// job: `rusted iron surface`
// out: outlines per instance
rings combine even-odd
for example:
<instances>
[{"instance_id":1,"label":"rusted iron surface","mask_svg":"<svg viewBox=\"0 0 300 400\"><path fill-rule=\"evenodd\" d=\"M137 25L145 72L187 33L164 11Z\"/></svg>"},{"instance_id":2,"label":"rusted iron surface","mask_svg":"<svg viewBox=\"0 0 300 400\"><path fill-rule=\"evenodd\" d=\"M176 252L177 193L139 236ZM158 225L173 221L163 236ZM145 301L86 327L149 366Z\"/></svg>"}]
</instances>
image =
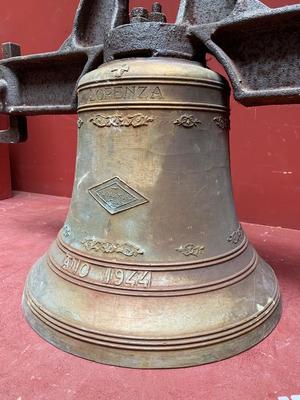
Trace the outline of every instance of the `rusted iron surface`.
<instances>
[{"instance_id":1,"label":"rusted iron surface","mask_svg":"<svg viewBox=\"0 0 300 400\"><path fill-rule=\"evenodd\" d=\"M194 60L200 60L204 61L205 52L199 52L199 47L195 48L188 37L186 27L167 23L161 24L153 22L147 22L145 23L126 25L121 26L111 31L105 43L104 52L105 62L123 58L134 57L158 57L162 56L166 57L179 58Z\"/></svg>"},{"instance_id":2,"label":"rusted iron surface","mask_svg":"<svg viewBox=\"0 0 300 400\"><path fill-rule=\"evenodd\" d=\"M17 57L0 61L0 112L16 115L26 115L72 113L76 113L76 89L78 81L82 75L100 65L103 61L103 46L105 34L114 27L128 22L128 0L81 0L77 10L72 33L59 50L55 52Z\"/></svg>"},{"instance_id":3,"label":"rusted iron surface","mask_svg":"<svg viewBox=\"0 0 300 400\"><path fill-rule=\"evenodd\" d=\"M236 6L228 17L215 23L191 27L191 32L197 36L212 54L216 57L226 70L233 86L236 100L246 106L252 106L274 104L283 104L300 103L300 59L299 55L300 43L300 5L286 7L275 9L270 9L257 0L242 0L236 2Z\"/></svg>"},{"instance_id":4,"label":"rusted iron surface","mask_svg":"<svg viewBox=\"0 0 300 400\"><path fill-rule=\"evenodd\" d=\"M188 37L186 26L182 25L168 24L160 6L158 3L154 3L151 14L147 9L141 7L135 8L131 11L130 18L130 24L120 26L110 31L105 41L104 50L104 61L106 62L118 59L132 57L161 57L159 56L182 58L193 60L201 58L204 62L204 53L197 50Z\"/></svg>"},{"instance_id":5,"label":"rusted iron surface","mask_svg":"<svg viewBox=\"0 0 300 400\"><path fill-rule=\"evenodd\" d=\"M23 142L27 140L27 121L25 116L9 116L9 128L6 130L0 130L0 143L5 143L14 144Z\"/></svg>"},{"instance_id":6,"label":"rusted iron surface","mask_svg":"<svg viewBox=\"0 0 300 400\"><path fill-rule=\"evenodd\" d=\"M228 150L229 112L229 92L226 81L197 62L163 57L116 60L106 64L84 76L79 84L78 131L78 155L73 195L67 220L56 241L43 258L36 263L27 281L23 302L26 317L32 327L49 342L70 353L102 363L139 368L165 368L197 365L224 359L250 348L269 334L280 319L280 296L276 278L272 270L257 254L248 241L236 217L231 187Z\"/></svg>"}]
</instances>

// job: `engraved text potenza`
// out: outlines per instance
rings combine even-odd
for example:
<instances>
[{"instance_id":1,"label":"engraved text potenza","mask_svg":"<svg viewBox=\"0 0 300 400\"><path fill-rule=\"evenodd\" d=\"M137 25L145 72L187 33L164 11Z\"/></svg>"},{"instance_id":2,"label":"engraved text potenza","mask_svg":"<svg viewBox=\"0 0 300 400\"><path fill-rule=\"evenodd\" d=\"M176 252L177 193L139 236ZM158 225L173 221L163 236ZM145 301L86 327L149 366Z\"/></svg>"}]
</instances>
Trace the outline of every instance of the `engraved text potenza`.
<instances>
[{"instance_id":1,"label":"engraved text potenza","mask_svg":"<svg viewBox=\"0 0 300 400\"><path fill-rule=\"evenodd\" d=\"M120 100L160 100L164 98L162 92L161 88L158 86L129 85L128 85L119 85L115 86L106 86L94 88L91 88L89 96L89 103L100 102Z\"/></svg>"},{"instance_id":2,"label":"engraved text potenza","mask_svg":"<svg viewBox=\"0 0 300 400\"><path fill-rule=\"evenodd\" d=\"M84 280L88 279L92 283L108 286L113 286L127 288L147 288L151 287L152 281L152 275L151 271L139 271L127 270L119 268L108 268L96 269L88 263L77 258L69 254L65 254L65 257L61 269L71 275Z\"/></svg>"}]
</instances>

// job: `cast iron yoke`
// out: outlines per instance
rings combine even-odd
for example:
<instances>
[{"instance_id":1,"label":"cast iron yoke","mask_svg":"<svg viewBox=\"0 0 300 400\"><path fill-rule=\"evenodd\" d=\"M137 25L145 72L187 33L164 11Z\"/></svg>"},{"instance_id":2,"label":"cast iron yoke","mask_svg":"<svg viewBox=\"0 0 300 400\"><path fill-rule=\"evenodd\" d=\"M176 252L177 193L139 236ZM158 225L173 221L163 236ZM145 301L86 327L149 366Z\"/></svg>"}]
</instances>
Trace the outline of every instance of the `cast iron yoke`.
<instances>
[{"instance_id":1,"label":"cast iron yoke","mask_svg":"<svg viewBox=\"0 0 300 400\"><path fill-rule=\"evenodd\" d=\"M0 142L17 143L26 139L26 115L75 113L77 105L76 86L81 77L104 62L104 52L106 61L119 56L114 49L122 47L122 54L132 56L147 50L147 54L153 56L166 54L177 57L186 57L180 43L188 41L193 54L203 59L206 52L213 54L224 67L233 86L235 99L246 106L299 103L300 83L299 41L300 37L300 5L271 9L258 0L181 0L176 23L167 25L164 18L155 4L150 21L142 16L139 22L145 22L140 36L141 23L138 28L128 24L128 0L81 0L78 7L72 33L58 51L28 56L20 56L18 46L10 43L4 45L4 58L0 63L0 113L9 114L11 119L11 130L0 132ZM165 40L151 36L151 27L153 23L163 31ZM67 78L65 72L67 66L68 70ZM107 31L109 38L105 41ZM169 51L174 47L175 51Z\"/></svg>"}]
</instances>

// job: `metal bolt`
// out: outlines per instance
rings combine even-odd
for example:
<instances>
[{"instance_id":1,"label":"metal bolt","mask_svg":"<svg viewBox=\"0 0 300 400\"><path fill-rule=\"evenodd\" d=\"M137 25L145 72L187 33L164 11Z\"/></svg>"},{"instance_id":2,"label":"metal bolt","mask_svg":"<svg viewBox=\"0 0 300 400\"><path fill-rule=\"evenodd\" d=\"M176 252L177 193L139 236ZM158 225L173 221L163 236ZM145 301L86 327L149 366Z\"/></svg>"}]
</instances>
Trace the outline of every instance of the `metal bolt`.
<instances>
[{"instance_id":1,"label":"metal bolt","mask_svg":"<svg viewBox=\"0 0 300 400\"><path fill-rule=\"evenodd\" d=\"M154 22L166 23L167 21L165 14L162 13L162 7L160 3L158 2L154 2L152 6L152 12L151 12L149 17L149 21Z\"/></svg>"},{"instance_id":2,"label":"metal bolt","mask_svg":"<svg viewBox=\"0 0 300 400\"><path fill-rule=\"evenodd\" d=\"M145 22L149 20L149 16L148 11L146 8L140 7L136 7L132 9L130 15L130 22L133 23L141 22Z\"/></svg>"},{"instance_id":3,"label":"metal bolt","mask_svg":"<svg viewBox=\"0 0 300 400\"><path fill-rule=\"evenodd\" d=\"M158 2L154 2L152 6L152 12L159 13L163 12L162 11L162 7L160 3Z\"/></svg>"}]
</instances>

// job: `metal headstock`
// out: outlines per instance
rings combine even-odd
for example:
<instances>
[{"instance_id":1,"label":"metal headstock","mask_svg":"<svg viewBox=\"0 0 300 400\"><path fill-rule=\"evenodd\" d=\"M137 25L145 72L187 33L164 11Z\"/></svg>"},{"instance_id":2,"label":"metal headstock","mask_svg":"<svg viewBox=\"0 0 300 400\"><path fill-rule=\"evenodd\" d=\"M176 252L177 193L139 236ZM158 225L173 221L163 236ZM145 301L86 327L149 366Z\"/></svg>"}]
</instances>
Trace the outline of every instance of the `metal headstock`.
<instances>
[{"instance_id":1,"label":"metal headstock","mask_svg":"<svg viewBox=\"0 0 300 400\"><path fill-rule=\"evenodd\" d=\"M104 62L104 47L114 49L121 45L124 54L130 54L126 49L140 51L145 48L150 56L164 54L180 56L182 40L190 42L191 54L203 60L206 52L213 54L224 67L232 84L236 100L247 106L274 104L300 103L300 73L299 50L300 28L300 5L271 9L258 0L181 0L175 24L167 24L155 9L150 19L142 17L140 26L131 26L131 37L119 35L123 26L129 26L128 6L130 0L81 0L75 17L73 31L58 51L30 56L16 56L3 59L0 63L0 113L19 116L43 114L75 113L77 104L76 87L80 78L86 73ZM165 42L161 41L157 29L145 28L156 25L162 31L166 31L167 38ZM167 48L172 42L176 51L171 51ZM112 58L108 51L108 59ZM140 29L145 33L141 36Z\"/></svg>"}]
</instances>

